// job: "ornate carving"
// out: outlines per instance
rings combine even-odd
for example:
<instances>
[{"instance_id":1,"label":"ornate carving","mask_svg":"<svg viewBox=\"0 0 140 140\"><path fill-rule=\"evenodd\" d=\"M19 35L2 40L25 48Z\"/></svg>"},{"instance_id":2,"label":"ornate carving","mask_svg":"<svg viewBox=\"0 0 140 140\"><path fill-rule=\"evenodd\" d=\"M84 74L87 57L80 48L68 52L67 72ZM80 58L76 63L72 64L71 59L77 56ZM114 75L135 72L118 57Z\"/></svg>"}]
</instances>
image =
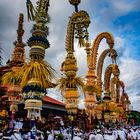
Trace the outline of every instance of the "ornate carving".
<instances>
[{"instance_id":1,"label":"ornate carving","mask_svg":"<svg viewBox=\"0 0 140 140\"><path fill-rule=\"evenodd\" d=\"M32 36L29 38L28 43L27 41L29 47L31 47L30 52L30 58L33 60L43 60L45 56L45 49L47 49L50 45L48 39L47 41L48 29L47 24L49 21L49 17L47 11L48 13L49 0L38 0L37 5L35 12L35 16L33 13L31 9L35 9L34 8L32 4L31 4L30 0L26 1L29 2L30 7L33 7L33 8L29 8L29 6L27 6L28 12L29 15L29 11L33 14L31 14L33 18L33 19L35 22L35 23L32 30Z\"/></svg>"},{"instance_id":2,"label":"ornate carving","mask_svg":"<svg viewBox=\"0 0 140 140\"><path fill-rule=\"evenodd\" d=\"M110 49L107 49L103 51L99 58L97 66L97 77L98 75L97 80L97 86L99 86L102 90L102 70L104 61L107 55L111 56L112 59L113 57L112 62L114 60L115 62L117 55L117 54L116 50L112 49L110 52Z\"/></svg>"},{"instance_id":3,"label":"ornate carving","mask_svg":"<svg viewBox=\"0 0 140 140\"><path fill-rule=\"evenodd\" d=\"M117 81L119 77L118 77L120 72L118 66L115 64L110 64L106 69L104 79L104 86L105 92L110 92L110 87L109 89L110 85L110 81L111 75L112 73L116 79L115 80Z\"/></svg>"},{"instance_id":4,"label":"ornate carving","mask_svg":"<svg viewBox=\"0 0 140 140\"><path fill-rule=\"evenodd\" d=\"M80 12L73 13L71 17L70 18L67 29L66 42L66 46L67 56L61 66L61 71L65 72L66 77L71 77L67 79L71 80L69 82L71 83L72 80L76 78L76 73L78 69L77 66L77 62L76 60L73 51L74 53L74 37L75 33L77 37L78 38L80 43L84 44L84 40L87 36L86 37L87 31L87 29L89 25L90 21L88 14L84 11L78 11ZM86 33L85 31L86 29Z\"/></svg>"},{"instance_id":5,"label":"ornate carving","mask_svg":"<svg viewBox=\"0 0 140 140\"><path fill-rule=\"evenodd\" d=\"M94 78L92 83L95 83L92 85L93 87L98 89L98 93L96 93L99 99L100 97L102 92L101 83L101 79L100 81L101 75L98 79L98 85L96 79L96 74L95 72L96 68L96 64L98 51L99 45L102 39L105 38L107 39L107 43L109 44L110 49L109 51L111 56L111 52L112 54L112 59L114 55L113 54L114 50L112 53L112 49L114 45L114 40L111 34L107 32L104 32L98 35L93 43L91 50L90 48L90 53L89 55L89 50L88 48L87 55L87 62L90 73L92 73L92 74ZM101 58L99 62L101 65L99 69L99 71L101 67L102 68L101 60L103 64L104 59L102 59L106 56L106 52L104 52L104 53L101 57ZM88 76L89 79L93 78L89 76ZM89 81L88 79L87 79L87 84L89 84L88 80ZM98 72L101 73L101 72L102 71ZM87 48L86 49L87 51ZM108 54L108 51L107 52Z\"/></svg>"},{"instance_id":6,"label":"ornate carving","mask_svg":"<svg viewBox=\"0 0 140 140\"><path fill-rule=\"evenodd\" d=\"M129 110L129 104L131 104L131 103L127 94L128 93L123 92L123 93L120 100L124 109L125 110Z\"/></svg>"},{"instance_id":7,"label":"ornate carving","mask_svg":"<svg viewBox=\"0 0 140 140\"><path fill-rule=\"evenodd\" d=\"M22 38L24 33L23 26L23 21L24 23L23 18L24 18L23 14L20 14L19 17L18 27L17 34L17 41L14 42L15 46L12 56L11 62L12 64L17 63L24 63L25 60L24 49L25 44L23 43Z\"/></svg>"},{"instance_id":8,"label":"ornate carving","mask_svg":"<svg viewBox=\"0 0 140 140\"><path fill-rule=\"evenodd\" d=\"M83 82L81 78L76 76L76 74L78 70L77 66L77 62L74 55L74 37L78 38L80 46L84 46L85 44L85 38L87 43L88 38L88 34L87 29L90 23L89 15L84 11L75 11L70 18L67 28L66 42L66 46L67 56L61 66L61 71L63 71L65 75L65 76L58 81L58 85L60 89L60 90L65 92L64 95L66 99L66 107L69 113L76 113L76 110L78 106L77 102L78 96L77 96L78 94L77 89L78 87L83 88L84 83ZM70 1L73 2L75 1ZM76 92L73 92L74 91Z\"/></svg>"},{"instance_id":9,"label":"ornate carving","mask_svg":"<svg viewBox=\"0 0 140 140\"><path fill-rule=\"evenodd\" d=\"M80 39L79 40L79 43L82 45L84 45L85 41L84 43L84 40L87 36L87 29L90 23L89 14L88 16L87 12L83 11L81 11L77 12L76 13L74 12L70 18L67 29L66 42L66 50L69 51L74 52L74 33L76 33L76 38Z\"/></svg>"},{"instance_id":10,"label":"ornate carving","mask_svg":"<svg viewBox=\"0 0 140 140\"><path fill-rule=\"evenodd\" d=\"M89 67L93 69L96 69L96 64L98 51L99 45L102 39L105 38L106 38L107 43L109 44L110 50L111 51L114 45L114 41L113 37L110 33L106 32L104 32L98 35L93 43L91 52L90 61L90 66Z\"/></svg>"},{"instance_id":11,"label":"ornate carving","mask_svg":"<svg viewBox=\"0 0 140 140\"><path fill-rule=\"evenodd\" d=\"M123 94L125 90L125 86L124 82L120 80L119 83L120 87L121 85L122 90L122 94Z\"/></svg>"},{"instance_id":12,"label":"ornate carving","mask_svg":"<svg viewBox=\"0 0 140 140\"><path fill-rule=\"evenodd\" d=\"M74 5L78 5L81 1L82 0L69 0L70 4Z\"/></svg>"},{"instance_id":13,"label":"ornate carving","mask_svg":"<svg viewBox=\"0 0 140 140\"><path fill-rule=\"evenodd\" d=\"M120 100L120 82L118 78L114 77L113 77L110 82L110 87L111 97L117 102L121 101Z\"/></svg>"}]
</instances>

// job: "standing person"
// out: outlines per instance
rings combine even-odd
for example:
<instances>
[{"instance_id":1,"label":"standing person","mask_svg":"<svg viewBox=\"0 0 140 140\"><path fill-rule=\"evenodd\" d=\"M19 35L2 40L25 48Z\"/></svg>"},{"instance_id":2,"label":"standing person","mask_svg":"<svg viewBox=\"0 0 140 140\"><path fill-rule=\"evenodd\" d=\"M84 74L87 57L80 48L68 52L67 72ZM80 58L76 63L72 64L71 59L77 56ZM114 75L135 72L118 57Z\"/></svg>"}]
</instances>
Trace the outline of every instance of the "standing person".
<instances>
[{"instance_id":1,"label":"standing person","mask_svg":"<svg viewBox=\"0 0 140 140\"><path fill-rule=\"evenodd\" d=\"M12 135L11 136L9 140L23 140L19 131L20 130L15 128Z\"/></svg>"},{"instance_id":2,"label":"standing person","mask_svg":"<svg viewBox=\"0 0 140 140\"><path fill-rule=\"evenodd\" d=\"M81 138L78 134L74 136L73 139L74 140L83 140Z\"/></svg>"},{"instance_id":3,"label":"standing person","mask_svg":"<svg viewBox=\"0 0 140 140\"><path fill-rule=\"evenodd\" d=\"M112 131L113 136L114 134L115 140L116 140L118 136L118 133L116 128L115 127Z\"/></svg>"},{"instance_id":4,"label":"standing person","mask_svg":"<svg viewBox=\"0 0 140 140\"><path fill-rule=\"evenodd\" d=\"M99 128L97 131L97 134L95 136L95 140L104 140L103 135L102 137L101 132Z\"/></svg>"},{"instance_id":5,"label":"standing person","mask_svg":"<svg viewBox=\"0 0 140 140\"><path fill-rule=\"evenodd\" d=\"M23 120L23 126L24 130L29 130L30 128L30 121L26 116Z\"/></svg>"},{"instance_id":6,"label":"standing person","mask_svg":"<svg viewBox=\"0 0 140 140\"><path fill-rule=\"evenodd\" d=\"M126 135L123 129L121 128L120 127L117 131L118 135L117 139L120 140L118 139L125 140L126 140Z\"/></svg>"},{"instance_id":7,"label":"standing person","mask_svg":"<svg viewBox=\"0 0 140 140\"><path fill-rule=\"evenodd\" d=\"M15 124L14 128L22 129L23 127L23 122L19 120L21 119L17 119L16 123Z\"/></svg>"},{"instance_id":8,"label":"standing person","mask_svg":"<svg viewBox=\"0 0 140 140\"><path fill-rule=\"evenodd\" d=\"M31 128L33 129L30 130L30 132L28 132L28 139L31 140L35 140L37 131L36 132L36 127L35 126Z\"/></svg>"},{"instance_id":9,"label":"standing person","mask_svg":"<svg viewBox=\"0 0 140 140\"><path fill-rule=\"evenodd\" d=\"M95 133L93 132L92 131L89 135L89 140L95 140Z\"/></svg>"},{"instance_id":10,"label":"standing person","mask_svg":"<svg viewBox=\"0 0 140 140\"><path fill-rule=\"evenodd\" d=\"M134 140L138 140L138 132L136 127L134 127L131 132L132 139Z\"/></svg>"},{"instance_id":11,"label":"standing person","mask_svg":"<svg viewBox=\"0 0 140 140\"><path fill-rule=\"evenodd\" d=\"M9 124L9 128L13 129L16 122L16 121L12 119L13 120L10 120Z\"/></svg>"},{"instance_id":12,"label":"standing person","mask_svg":"<svg viewBox=\"0 0 140 140\"><path fill-rule=\"evenodd\" d=\"M3 131L3 139L7 140L5 139L9 140L9 139L13 132L13 129L11 128L9 128L8 124L6 124Z\"/></svg>"},{"instance_id":13,"label":"standing person","mask_svg":"<svg viewBox=\"0 0 140 140\"><path fill-rule=\"evenodd\" d=\"M104 140L107 140L108 138L108 131L106 129L104 132Z\"/></svg>"},{"instance_id":14,"label":"standing person","mask_svg":"<svg viewBox=\"0 0 140 140\"><path fill-rule=\"evenodd\" d=\"M37 119L35 121L36 128L42 130L43 129L43 125L42 122L38 116Z\"/></svg>"},{"instance_id":15,"label":"standing person","mask_svg":"<svg viewBox=\"0 0 140 140\"><path fill-rule=\"evenodd\" d=\"M48 132L48 140L54 140L54 135L50 132L48 130L47 134Z\"/></svg>"},{"instance_id":16,"label":"standing person","mask_svg":"<svg viewBox=\"0 0 140 140\"><path fill-rule=\"evenodd\" d=\"M132 138L131 131L132 130L128 129L127 136L127 140L131 140Z\"/></svg>"},{"instance_id":17,"label":"standing person","mask_svg":"<svg viewBox=\"0 0 140 140\"><path fill-rule=\"evenodd\" d=\"M106 140L116 140L114 135L113 135L111 131L108 131L104 138Z\"/></svg>"},{"instance_id":18,"label":"standing person","mask_svg":"<svg viewBox=\"0 0 140 140\"><path fill-rule=\"evenodd\" d=\"M30 129L32 129L35 125L36 127L36 123L35 116L34 115L31 116L30 125Z\"/></svg>"}]
</instances>

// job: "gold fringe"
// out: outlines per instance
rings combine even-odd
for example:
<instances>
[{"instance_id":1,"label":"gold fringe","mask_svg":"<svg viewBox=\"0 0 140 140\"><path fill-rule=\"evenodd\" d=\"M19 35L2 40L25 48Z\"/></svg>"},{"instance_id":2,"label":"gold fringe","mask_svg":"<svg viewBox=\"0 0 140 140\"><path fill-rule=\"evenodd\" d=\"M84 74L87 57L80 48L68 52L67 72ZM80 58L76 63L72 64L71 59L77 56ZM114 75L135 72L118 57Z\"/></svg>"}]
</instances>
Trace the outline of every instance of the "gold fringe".
<instances>
[{"instance_id":1,"label":"gold fringe","mask_svg":"<svg viewBox=\"0 0 140 140\"><path fill-rule=\"evenodd\" d=\"M81 37L79 37L79 45L80 47L84 47L85 45L84 39Z\"/></svg>"},{"instance_id":2,"label":"gold fringe","mask_svg":"<svg viewBox=\"0 0 140 140\"><path fill-rule=\"evenodd\" d=\"M26 4L27 8L28 21L29 20L33 20L33 22L35 18L35 14L36 12L32 3L30 0L27 0Z\"/></svg>"}]
</instances>

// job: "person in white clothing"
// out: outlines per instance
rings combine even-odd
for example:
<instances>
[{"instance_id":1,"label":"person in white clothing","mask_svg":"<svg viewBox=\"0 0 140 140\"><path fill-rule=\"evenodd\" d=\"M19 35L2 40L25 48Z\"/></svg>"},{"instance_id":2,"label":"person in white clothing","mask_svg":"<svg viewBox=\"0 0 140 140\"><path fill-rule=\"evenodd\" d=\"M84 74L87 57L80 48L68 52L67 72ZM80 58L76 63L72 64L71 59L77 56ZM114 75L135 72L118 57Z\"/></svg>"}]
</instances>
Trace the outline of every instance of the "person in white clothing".
<instances>
[{"instance_id":1,"label":"person in white clothing","mask_svg":"<svg viewBox=\"0 0 140 140\"><path fill-rule=\"evenodd\" d=\"M111 131L108 131L107 134L104 135L104 140L116 140L114 135L113 135Z\"/></svg>"},{"instance_id":2,"label":"person in white clothing","mask_svg":"<svg viewBox=\"0 0 140 140\"><path fill-rule=\"evenodd\" d=\"M89 138L89 140L95 140L95 134L94 133L90 133Z\"/></svg>"},{"instance_id":3,"label":"person in white clothing","mask_svg":"<svg viewBox=\"0 0 140 140\"><path fill-rule=\"evenodd\" d=\"M137 128L133 128L132 132L131 130L131 135L134 140L138 140L138 133Z\"/></svg>"},{"instance_id":4,"label":"person in white clothing","mask_svg":"<svg viewBox=\"0 0 140 140\"><path fill-rule=\"evenodd\" d=\"M19 129L14 129L13 133L10 138L9 140L23 140L19 131Z\"/></svg>"},{"instance_id":5,"label":"person in white clothing","mask_svg":"<svg viewBox=\"0 0 140 140\"><path fill-rule=\"evenodd\" d=\"M15 122L15 124L14 128L22 129L23 125L23 123L22 122L18 120L19 121Z\"/></svg>"},{"instance_id":6,"label":"person in white clothing","mask_svg":"<svg viewBox=\"0 0 140 140\"><path fill-rule=\"evenodd\" d=\"M118 132L118 138L119 136L121 140L126 140L126 136L124 131L122 129L118 129L117 134Z\"/></svg>"},{"instance_id":7,"label":"person in white clothing","mask_svg":"<svg viewBox=\"0 0 140 140\"><path fill-rule=\"evenodd\" d=\"M99 129L98 128L97 133L95 136L95 140L104 140L103 136L101 134Z\"/></svg>"},{"instance_id":8,"label":"person in white clothing","mask_svg":"<svg viewBox=\"0 0 140 140\"><path fill-rule=\"evenodd\" d=\"M73 140L82 140L81 137L76 135L76 136L73 137Z\"/></svg>"},{"instance_id":9,"label":"person in white clothing","mask_svg":"<svg viewBox=\"0 0 140 140\"><path fill-rule=\"evenodd\" d=\"M132 138L131 131L132 130L128 129L127 136L127 140L131 140Z\"/></svg>"},{"instance_id":10,"label":"person in white clothing","mask_svg":"<svg viewBox=\"0 0 140 140\"><path fill-rule=\"evenodd\" d=\"M51 133L49 133L48 138L48 140L54 140L54 135Z\"/></svg>"},{"instance_id":11,"label":"person in white clothing","mask_svg":"<svg viewBox=\"0 0 140 140\"><path fill-rule=\"evenodd\" d=\"M113 137L114 135L115 140L117 139L118 135L117 129L114 128L112 131Z\"/></svg>"}]
</instances>

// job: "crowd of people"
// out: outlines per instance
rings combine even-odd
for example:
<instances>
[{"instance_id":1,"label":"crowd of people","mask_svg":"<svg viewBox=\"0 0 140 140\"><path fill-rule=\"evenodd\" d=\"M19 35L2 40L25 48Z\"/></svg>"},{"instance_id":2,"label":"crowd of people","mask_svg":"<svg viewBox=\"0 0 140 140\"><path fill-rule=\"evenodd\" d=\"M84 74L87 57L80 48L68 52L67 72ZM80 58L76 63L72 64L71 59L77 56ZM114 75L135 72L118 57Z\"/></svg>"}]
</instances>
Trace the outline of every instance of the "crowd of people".
<instances>
[{"instance_id":1,"label":"crowd of people","mask_svg":"<svg viewBox=\"0 0 140 140\"><path fill-rule=\"evenodd\" d=\"M103 124L100 128L98 127L95 129L89 130L91 131L81 129L77 127L71 126L67 126L66 128L62 120L60 120L60 126L54 129L46 127L46 129L42 124L44 123L39 120L40 119L34 120L36 119L29 120L25 120L21 118L19 118L15 120L11 120L9 124L6 124L4 129L0 132L0 140L140 140L140 127L138 126L134 126L128 125L130 126L117 125L114 127L113 128L109 127L104 127L104 125Z\"/></svg>"}]
</instances>

